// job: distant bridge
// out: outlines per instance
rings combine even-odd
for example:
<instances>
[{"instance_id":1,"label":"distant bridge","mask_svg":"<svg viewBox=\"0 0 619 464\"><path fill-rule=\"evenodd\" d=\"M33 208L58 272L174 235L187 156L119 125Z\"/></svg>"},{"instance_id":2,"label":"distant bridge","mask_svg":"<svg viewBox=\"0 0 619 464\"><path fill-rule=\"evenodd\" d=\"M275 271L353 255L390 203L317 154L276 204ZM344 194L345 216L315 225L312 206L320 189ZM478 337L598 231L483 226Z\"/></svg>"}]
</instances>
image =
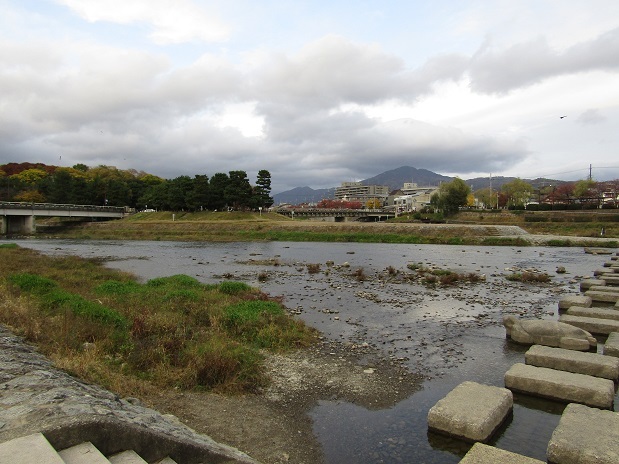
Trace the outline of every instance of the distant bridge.
<instances>
[{"instance_id":1,"label":"distant bridge","mask_svg":"<svg viewBox=\"0 0 619 464\"><path fill-rule=\"evenodd\" d=\"M338 209L316 208L299 208L295 209L287 208L279 208L274 211L278 213L293 218L304 218L321 220L325 221L342 222L352 221L375 222L383 221L395 217L394 211L386 211L382 209Z\"/></svg>"},{"instance_id":2,"label":"distant bridge","mask_svg":"<svg viewBox=\"0 0 619 464\"><path fill-rule=\"evenodd\" d=\"M36 230L35 217L82 217L108 219L118 219L124 217L126 210L124 207L114 207L87 205L72 205L62 204L40 203L8 202L0 202L0 214L2 221L0 228L0 235L25 234L33 234Z\"/></svg>"}]
</instances>

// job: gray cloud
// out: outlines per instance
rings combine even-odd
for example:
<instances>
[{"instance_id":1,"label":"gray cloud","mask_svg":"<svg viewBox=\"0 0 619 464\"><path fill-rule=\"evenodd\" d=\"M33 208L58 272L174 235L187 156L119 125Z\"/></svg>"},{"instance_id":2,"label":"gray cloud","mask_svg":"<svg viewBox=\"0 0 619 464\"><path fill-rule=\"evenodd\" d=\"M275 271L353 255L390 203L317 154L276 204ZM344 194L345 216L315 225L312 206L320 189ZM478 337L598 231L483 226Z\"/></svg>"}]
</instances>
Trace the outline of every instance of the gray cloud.
<instances>
[{"instance_id":1,"label":"gray cloud","mask_svg":"<svg viewBox=\"0 0 619 464\"><path fill-rule=\"evenodd\" d=\"M469 71L473 90L484 93L504 93L518 88L532 85L550 77L596 70L619 70L619 27L603 34L593 40L574 45L561 53L552 49L545 39L541 37L535 40L514 45L504 50L496 51L488 40L472 58Z\"/></svg>"},{"instance_id":2,"label":"gray cloud","mask_svg":"<svg viewBox=\"0 0 619 464\"><path fill-rule=\"evenodd\" d=\"M597 109L588 109L577 117L576 121L584 125L592 125L601 123L607 120L607 118L601 114L601 112Z\"/></svg>"}]
</instances>

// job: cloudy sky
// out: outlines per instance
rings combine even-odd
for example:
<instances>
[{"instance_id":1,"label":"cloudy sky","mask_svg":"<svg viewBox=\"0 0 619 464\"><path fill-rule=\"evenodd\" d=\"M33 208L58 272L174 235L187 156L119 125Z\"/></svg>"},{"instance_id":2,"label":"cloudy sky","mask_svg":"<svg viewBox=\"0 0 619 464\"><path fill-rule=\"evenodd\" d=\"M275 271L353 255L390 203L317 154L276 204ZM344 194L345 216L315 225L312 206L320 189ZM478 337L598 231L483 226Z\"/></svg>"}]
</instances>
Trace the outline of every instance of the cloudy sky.
<instances>
[{"instance_id":1,"label":"cloudy sky","mask_svg":"<svg viewBox=\"0 0 619 464\"><path fill-rule=\"evenodd\" d=\"M591 164L596 181L619 177L619 2L615 0L259 0L0 0L0 164L26 161L69 166L79 163L141 170L164 177L246 170L252 183L259 168L272 172L273 194L296 186L333 187L344 181L359 180L405 165L464 178L493 175L579 179L587 177Z\"/></svg>"}]
</instances>

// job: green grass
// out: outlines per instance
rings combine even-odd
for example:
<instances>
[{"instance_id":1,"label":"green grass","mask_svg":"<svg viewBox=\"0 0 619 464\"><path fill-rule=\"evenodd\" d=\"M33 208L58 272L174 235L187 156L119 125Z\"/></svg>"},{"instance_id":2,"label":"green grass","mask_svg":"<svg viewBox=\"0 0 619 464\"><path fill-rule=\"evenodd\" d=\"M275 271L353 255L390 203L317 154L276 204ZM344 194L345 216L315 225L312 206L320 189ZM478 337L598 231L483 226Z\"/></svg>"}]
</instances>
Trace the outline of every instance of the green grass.
<instances>
[{"instance_id":1,"label":"green grass","mask_svg":"<svg viewBox=\"0 0 619 464\"><path fill-rule=\"evenodd\" d=\"M4 249L0 264L0 296L6 304L0 306L0 321L36 344L61 366L78 376L126 395L137 394L136 390L150 384L163 387L214 389L218 391L243 392L255 391L265 384L262 350L283 351L309 345L315 338L314 331L289 316L279 302L242 282L227 281L212 285L203 284L191 276L181 275L152 279L142 285L129 274L104 268L99 262L71 257L49 257L30 250L18 248Z\"/></svg>"}]
</instances>

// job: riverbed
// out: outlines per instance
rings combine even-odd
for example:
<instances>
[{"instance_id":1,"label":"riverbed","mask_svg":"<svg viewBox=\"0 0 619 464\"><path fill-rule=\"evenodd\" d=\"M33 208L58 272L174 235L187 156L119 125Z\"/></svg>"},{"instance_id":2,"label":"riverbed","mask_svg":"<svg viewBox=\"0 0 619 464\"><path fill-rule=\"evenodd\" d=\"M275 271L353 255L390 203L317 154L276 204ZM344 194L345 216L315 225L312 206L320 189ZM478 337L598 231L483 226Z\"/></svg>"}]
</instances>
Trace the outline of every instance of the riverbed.
<instances>
[{"instance_id":1,"label":"riverbed","mask_svg":"<svg viewBox=\"0 0 619 464\"><path fill-rule=\"evenodd\" d=\"M315 433L327 463L458 462L470 445L428 432L426 419L429 408L465 379L503 387L503 374L514 363L523 361L526 348L506 340L501 318L508 313L521 317L557 319L557 301L562 294L578 292L578 282L603 264L605 257L583 253L583 248L489 247L343 243L244 242L230 243L128 241L22 240L18 244L50 254L71 254L105 259L110 267L131 272L143 280L177 274L187 274L207 283L230 279L244 281L274 296L280 295L292 314L319 330L326 339L375 348L391 361L427 377L423 389L390 408L368 408L342 401L322 400L310 412ZM517 395L512 419L493 442L496 446L545 461L547 443L559 420L564 405ZM454 271L462 275L475 275L477 281L448 286L430 286L417 277L419 268ZM525 284L507 281L506 276L524 270L548 273L552 278L549 284ZM566 274L556 273L558 266L566 267Z\"/></svg>"}]
</instances>

